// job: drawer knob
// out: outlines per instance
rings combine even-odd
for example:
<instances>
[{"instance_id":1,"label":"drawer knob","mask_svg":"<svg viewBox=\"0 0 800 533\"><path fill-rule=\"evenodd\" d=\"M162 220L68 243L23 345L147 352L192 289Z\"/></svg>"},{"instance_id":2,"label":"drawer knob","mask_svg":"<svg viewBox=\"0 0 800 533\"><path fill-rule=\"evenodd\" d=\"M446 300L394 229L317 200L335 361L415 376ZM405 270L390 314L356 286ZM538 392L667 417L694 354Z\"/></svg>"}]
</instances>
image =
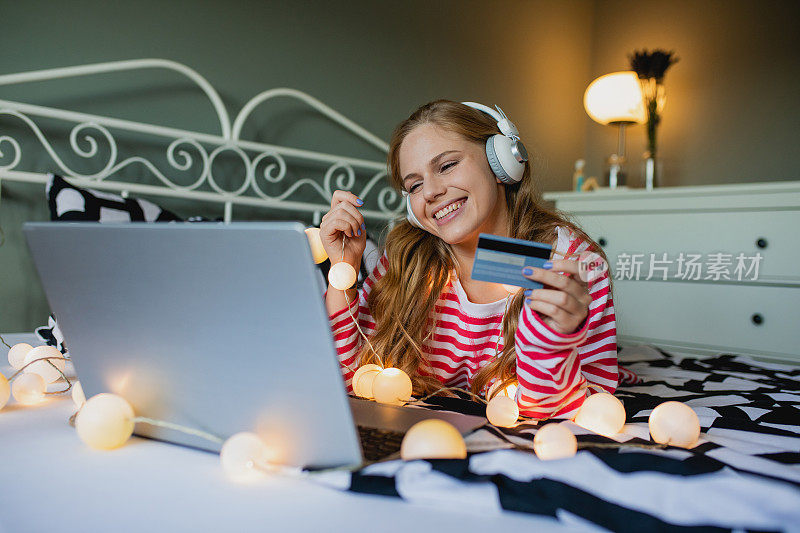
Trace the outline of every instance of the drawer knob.
<instances>
[{"instance_id":1,"label":"drawer knob","mask_svg":"<svg viewBox=\"0 0 800 533\"><path fill-rule=\"evenodd\" d=\"M764 317L760 313L756 313L751 316L751 321L756 325L761 325L764 321Z\"/></svg>"},{"instance_id":2,"label":"drawer knob","mask_svg":"<svg viewBox=\"0 0 800 533\"><path fill-rule=\"evenodd\" d=\"M756 246L761 249L767 248L768 244L768 243L766 239L764 238L759 238L756 242Z\"/></svg>"},{"instance_id":3,"label":"drawer knob","mask_svg":"<svg viewBox=\"0 0 800 533\"><path fill-rule=\"evenodd\" d=\"M607 242L605 238L604 237L600 237L598 240L598 244L602 247L605 247L607 244Z\"/></svg>"}]
</instances>

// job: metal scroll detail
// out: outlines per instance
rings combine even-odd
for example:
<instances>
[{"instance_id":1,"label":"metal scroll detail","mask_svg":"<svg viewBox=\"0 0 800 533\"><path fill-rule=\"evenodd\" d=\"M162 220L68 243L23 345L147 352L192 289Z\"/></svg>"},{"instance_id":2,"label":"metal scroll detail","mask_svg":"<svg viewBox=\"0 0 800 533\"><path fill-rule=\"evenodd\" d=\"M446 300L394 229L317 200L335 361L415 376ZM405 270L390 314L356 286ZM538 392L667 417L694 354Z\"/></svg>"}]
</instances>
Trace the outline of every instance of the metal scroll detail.
<instances>
[{"instance_id":1,"label":"metal scroll detail","mask_svg":"<svg viewBox=\"0 0 800 533\"><path fill-rule=\"evenodd\" d=\"M404 207L401 197L389 186L385 162L368 160L272 145L239 139L242 125L256 107L271 98L286 97L298 99L381 151L389 147L381 140L313 97L292 89L275 89L259 94L244 106L232 128L227 113L215 98L216 92L200 75L185 66L164 60L136 60L0 76L0 85L138 68L170 68L188 76L209 96L221 125L222 135L210 134L20 103L0 100L0 179L44 183L47 174L27 171L23 166L25 149L38 157L44 151L52 164L50 169L83 184L108 190L145 192L151 194L225 203L228 214L232 204L258 205L275 209L320 213L328 210L333 192L338 189L352 191L366 201L364 216L390 221L401 214ZM134 155L122 158L116 135L128 132L148 135L148 144L166 145L165 160L156 162L151 148L147 155ZM32 117L41 117L66 121L69 126L69 155L59 143L59 150ZM122 170L135 165L143 166L157 181L157 186L118 181ZM3 131L3 122L19 122L37 139L32 144ZM215 161L228 158L239 159L235 176L228 169L215 176ZM83 172L67 163L68 156L89 161L97 171ZM324 170L320 177L300 177L294 166Z\"/></svg>"}]
</instances>

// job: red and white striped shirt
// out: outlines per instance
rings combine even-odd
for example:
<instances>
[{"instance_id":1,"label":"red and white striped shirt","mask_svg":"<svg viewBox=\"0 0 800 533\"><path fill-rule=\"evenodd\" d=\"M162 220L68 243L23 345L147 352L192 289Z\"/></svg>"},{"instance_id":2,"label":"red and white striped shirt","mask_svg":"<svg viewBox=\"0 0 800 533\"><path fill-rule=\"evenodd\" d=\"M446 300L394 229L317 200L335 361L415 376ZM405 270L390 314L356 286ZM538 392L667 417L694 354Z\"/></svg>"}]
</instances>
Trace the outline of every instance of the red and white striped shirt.
<instances>
[{"instance_id":1,"label":"red and white striped shirt","mask_svg":"<svg viewBox=\"0 0 800 533\"><path fill-rule=\"evenodd\" d=\"M539 315L527 306L523 306L515 335L516 371L519 384L516 399L522 415L537 418L573 418L591 388L613 393L618 384L615 313L607 272L589 284L589 291L592 298L587 319L579 331L566 335L558 333L545 324ZM421 371L436 376L443 386L469 388L476 373L504 349L501 329L506 300L478 305L469 301L457 278L453 275L435 305L434 314L435 329L422 347L429 364L421 366ZM363 341L346 308L330 316L335 345L348 390L352 392L351 381L353 371L346 367L357 368L356 358ZM373 334L375 325L367 304L367 297L376 280L385 274L389 262L384 255L364 284L356 301L351 302L351 311L368 337ZM559 227L553 259L560 259L587 250L588 243L576 238L573 232Z\"/></svg>"}]
</instances>

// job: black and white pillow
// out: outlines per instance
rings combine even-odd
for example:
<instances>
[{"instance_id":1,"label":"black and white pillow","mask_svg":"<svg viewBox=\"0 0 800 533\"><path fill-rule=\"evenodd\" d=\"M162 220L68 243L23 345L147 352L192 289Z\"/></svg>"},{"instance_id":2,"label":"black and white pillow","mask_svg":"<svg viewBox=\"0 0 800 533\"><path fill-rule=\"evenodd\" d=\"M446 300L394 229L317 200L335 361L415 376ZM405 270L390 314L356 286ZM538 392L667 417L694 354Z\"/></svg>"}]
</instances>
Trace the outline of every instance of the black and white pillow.
<instances>
[{"instance_id":1,"label":"black and white pillow","mask_svg":"<svg viewBox=\"0 0 800 533\"><path fill-rule=\"evenodd\" d=\"M53 314L48 317L48 324L35 329L35 333L40 340L50 346L56 347L60 352L66 356L69 355L68 350L64 342L64 338Z\"/></svg>"},{"instance_id":2,"label":"black and white pillow","mask_svg":"<svg viewBox=\"0 0 800 533\"><path fill-rule=\"evenodd\" d=\"M50 174L46 192L50 213L52 221L89 221L105 223L110 222L162 222L181 221L182 219L170 211L163 209L157 205L146 200L131 198L124 198L117 195L95 190L80 188L69 183L62 177L54 174Z\"/></svg>"}]
</instances>

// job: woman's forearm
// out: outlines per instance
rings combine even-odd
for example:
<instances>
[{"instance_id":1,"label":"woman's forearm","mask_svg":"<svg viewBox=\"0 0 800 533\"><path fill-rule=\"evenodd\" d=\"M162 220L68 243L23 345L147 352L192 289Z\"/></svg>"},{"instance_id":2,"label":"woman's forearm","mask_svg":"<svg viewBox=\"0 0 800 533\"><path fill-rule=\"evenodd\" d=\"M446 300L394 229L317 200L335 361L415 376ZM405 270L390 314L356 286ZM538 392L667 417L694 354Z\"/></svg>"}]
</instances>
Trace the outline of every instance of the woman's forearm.
<instances>
[{"instance_id":1,"label":"woman's forearm","mask_svg":"<svg viewBox=\"0 0 800 533\"><path fill-rule=\"evenodd\" d=\"M344 309L348 306L348 301L351 306L358 297L357 289L353 288L343 291L336 289L329 285L326 294L325 302L327 311L329 315L333 315Z\"/></svg>"}]
</instances>

